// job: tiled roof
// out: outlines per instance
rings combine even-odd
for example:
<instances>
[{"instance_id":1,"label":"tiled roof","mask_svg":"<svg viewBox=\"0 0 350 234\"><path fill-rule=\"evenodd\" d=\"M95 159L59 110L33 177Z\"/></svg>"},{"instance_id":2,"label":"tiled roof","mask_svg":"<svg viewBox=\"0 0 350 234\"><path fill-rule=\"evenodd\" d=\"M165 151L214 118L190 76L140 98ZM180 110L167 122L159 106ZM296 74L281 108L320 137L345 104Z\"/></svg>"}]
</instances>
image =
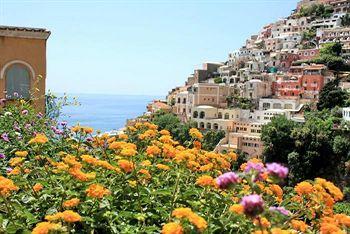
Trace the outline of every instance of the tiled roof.
<instances>
[{"instance_id":1,"label":"tiled roof","mask_svg":"<svg viewBox=\"0 0 350 234\"><path fill-rule=\"evenodd\" d=\"M26 38L43 39L47 39L51 33L51 32L43 28L20 27L16 26L8 26L0 25L0 36L17 37Z\"/></svg>"}]
</instances>

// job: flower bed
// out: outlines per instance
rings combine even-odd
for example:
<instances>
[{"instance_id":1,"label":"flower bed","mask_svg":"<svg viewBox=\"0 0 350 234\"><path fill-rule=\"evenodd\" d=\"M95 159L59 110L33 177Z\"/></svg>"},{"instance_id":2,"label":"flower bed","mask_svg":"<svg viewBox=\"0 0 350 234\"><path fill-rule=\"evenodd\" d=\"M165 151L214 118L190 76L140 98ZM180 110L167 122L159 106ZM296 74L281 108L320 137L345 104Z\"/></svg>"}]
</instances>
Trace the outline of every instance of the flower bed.
<instances>
[{"instance_id":1,"label":"flower bed","mask_svg":"<svg viewBox=\"0 0 350 234\"><path fill-rule=\"evenodd\" d=\"M65 123L56 124L40 115L36 115L24 102L15 108L11 107L3 111L0 121L2 136L0 144L3 150L1 162L2 174L0 178L0 232L11 233L32 231L34 233L63 233L68 232L91 233L249 233L345 233L349 231L350 217L343 214L334 214L333 207L336 202L342 200L343 194L333 183L317 177L314 181L304 181L292 188L283 186L283 181L288 175L288 168L275 163L266 165L257 159L252 159L240 166L239 171L230 171L237 159L236 153L222 154L201 150L202 133L195 129L190 129L191 141L187 147L179 145L166 130L158 130L156 125L148 123L139 123L127 129L126 133L115 136L102 135L93 136L93 129L80 126L68 128Z\"/></svg>"}]
</instances>

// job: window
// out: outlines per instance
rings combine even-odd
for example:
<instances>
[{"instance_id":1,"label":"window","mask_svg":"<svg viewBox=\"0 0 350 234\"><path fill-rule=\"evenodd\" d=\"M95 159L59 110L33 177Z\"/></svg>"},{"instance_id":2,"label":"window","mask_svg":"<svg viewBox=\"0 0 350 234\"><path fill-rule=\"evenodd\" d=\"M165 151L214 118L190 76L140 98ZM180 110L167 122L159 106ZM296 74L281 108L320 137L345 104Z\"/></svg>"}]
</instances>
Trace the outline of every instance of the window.
<instances>
[{"instance_id":1,"label":"window","mask_svg":"<svg viewBox=\"0 0 350 234\"><path fill-rule=\"evenodd\" d=\"M14 64L7 69L5 77L6 81L6 88L7 94L10 99L16 98L14 94L18 94L18 97L28 99L30 98L30 74L28 70L24 65L20 64Z\"/></svg>"}]
</instances>

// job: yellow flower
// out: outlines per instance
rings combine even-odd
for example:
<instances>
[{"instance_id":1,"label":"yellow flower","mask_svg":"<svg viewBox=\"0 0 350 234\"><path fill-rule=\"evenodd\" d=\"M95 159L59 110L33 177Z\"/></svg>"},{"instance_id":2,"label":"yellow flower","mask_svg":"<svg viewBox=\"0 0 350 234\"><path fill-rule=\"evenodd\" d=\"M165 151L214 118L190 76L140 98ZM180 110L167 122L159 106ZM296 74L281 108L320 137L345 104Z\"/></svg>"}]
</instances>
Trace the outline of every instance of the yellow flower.
<instances>
[{"instance_id":1,"label":"yellow flower","mask_svg":"<svg viewBox=\"0 0 350 234\"><path fill-rule=\"evenodd\" d=\"M152 163L148 160L144 160L146 161L143 161L139 164L142 166L146 167L152 165Z\"/></svg>"},{"instance_id":2,"label":"yellow flower","mask_svg":"<svg viewBox=\"0 0 350 234\"><path fill-rule=\"evenodd\" d=\"M229 211L234 212L232 213L243 214L244 212L244 207L240 204L236 204L232 205L229 209Z\"/></svg>"},{"instance_id":3,"label":"yellow flower","mask_svg":"<svg viewBox=\"0 0 350 234\"><path fill-rule=\"evenodd\" d=\"M38 192L42 190L43 189L43 185L39 183L37 183L33 186L33 190L36 192Z\"/></svg>"},{"instance_id":4,"label":"yellow flower","mask_svg":"<svg viewBox=\"0 0 350 234\"><path fill-rule=\"evenodd\" d=\"M88 197L96 198L100 199L104 197L105 196L110 194L110 191L102 186L98 184L91 184L86 191Z\"/></svg>"},{"instance_id":5,"label":"yellow flower","mask_svg":"<svg viewBox=\"0 0 350 234\"><path fill-rule=\"evenodd\" d=\"M162 135L170 135L170 132L169 131L164 129L165 130L161 130L159 133Z\"/></svg>"},{"instance_id":6,"label":"yellow flower","mask_svg":"<svg viewBox=\"0 0 350 234\"><path fill-rule=\"evenodd\" d=\"M27 151L16 151L15 154L16 156L21 157L25 157L29 154L28 153Z\"/></svg>"},{"instance_id":7,"label":"yellow flower","mask_svg":"<svg viewBox=\"0 0 350 234\"><path fill-rule=\"evenodd\" d=\"M41 133L37 133L35 137L31 139L28 143L31 144L37 143L38 144L43 144L47 142L48 142L48 138L43 134Z\"/></svg>"},{"instance_id":8,"label":"yellow flower","mask_svg":"<svg viewBox=\"0 0 350 234\"><path fill-rule=\"evenodd\" d=\"M125 148L121 150L120 154L123 156L129 156L127 157L135 156L137 153L137 151L131 148Z\"/></svg>"},{"instance_id":9,"label":"yellow flower","mask_svg":"<svg viewBox=\"0 0 350 234\"><path fill-rule=\"evenodd\" d=\"M144 175L144 176L146 179L150 179L152 177L148 170L144 169L142 169L138 171L138 173Z\"/></svg>"},{"instance_id":10,"label":"yellow flower","mask_svg":"<svg viewBox=\"0 0 350 234\"><path fill-rule=\"evenodd\" d=\"M135 180L128 180L128 182L129 186L133 188L136 187L137 183Z\"/></svg>"},{"instance_id":11,"label":"yellow flower","mask_svg":"<svg viewBox=\"0 0 350 234\"><path fill-rule=\"evenodd\" d=\"M165 170L165 171L170 170L170 167L166 165L162 164L157 164L156 166L158 169Z\"/></svg>"},{"instance_id":12,"label":"yellow flower","mask_svg":"<svg viewBox=\"0 0 350 234\"><path fill-rule=\"evenodd\" d=\"M190 136L195 139L201 140L203 137L202 133L197 129L195 128L191 128L189 132Z\"/></svg>"},{"instance_id":13,"label":"yellow flower","mask_svg":"<svg viewBox=\"0 0 350 234\"><path fill-rule=\"evenodd\" d=\"M63 207L69 208L77 206L80 202L80 199L76 198L74 198L69 200L68 200L63 203Z\"/></svg>"},{"instance_id":14,"label":"yellow flower","mask_svg":"<svg viewBox=\"0 0 350 234\"><path fill-rule=\"evenodd\" d=\"M22 157L13 157L15 158L11 158L9 161L9 165L13 167L18 165L22 163L22 162L26 159Z\"/></svg>"},{"instance_id":15,"label":"yellow flower","mask_svg":"<svg viewBox=\"0 0 350 234\"><path fill-rule=\"evenodd\" d=\"M10 195L12 191L17 191L19 189L13 182L13 181L2 176L0 176L0 196L5 197L9 196Z\"/></svg>"},{"instance_id":16,"label":"yellow flower","mask_svg":"<svg viewBox=\"0 0 350 234\"><path fill-rule=\"evenodd\" d=\"M56 231L60 229L61 227L61 225L59 224L47 222L41 222L35 225L37 226L32 230L32 234L49 234L51 230L52 231Z\"/></svg>"},{"instance_id":17,"label":"yellow flower","mask_svg":"<svg viewBox=\"0 0 350 234\"><path fill-rule=\"evenodd\" d=\"M174 222L170 222L170 223L165 224L162 229L162 234L181 234L183 233L183 229L181 225L178 223Z\"/></svg>"}]
</instances>

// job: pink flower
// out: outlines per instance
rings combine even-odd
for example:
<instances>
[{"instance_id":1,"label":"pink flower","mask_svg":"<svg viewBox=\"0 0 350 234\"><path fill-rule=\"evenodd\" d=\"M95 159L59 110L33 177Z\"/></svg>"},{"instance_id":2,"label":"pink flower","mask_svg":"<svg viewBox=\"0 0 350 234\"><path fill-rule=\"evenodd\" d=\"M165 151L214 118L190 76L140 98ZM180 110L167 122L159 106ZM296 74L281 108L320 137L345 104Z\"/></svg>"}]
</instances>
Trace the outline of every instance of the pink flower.
<instances>
[{"instance_id":1,"label":"pink flower","mask_svg":"<svg viewBox=\"0 0 350 234\"><path fill-rule=\"evenodd\" d=\"M6 142L10 142L9 137L8 139L8 134L7 133L3 133L1 136L2 139Z\"/></svg>"},{"instance_id":2,"label":"pink flower","mask_svg":"<svg viewBox=\"0 0 350 234\"><path fill-rule=\"evenodd\" d=\"M251 194L253 195L248 195L243 197L241 201L241 204L244 208L244 213L249 216L255 216L263 212L264 208L263 209L264 203L264 202L261 196L256 194Z\"/></svg>"},{"instance_id":3,"label":"pink flower","mask_svg":"<svg viewBox=\"0 0 350 234\"><path fill-rule=\"evenodd\" d=\"M288 210L283 207L270 207L269 210L271 211L280 213L286 216L289 216L291 214L289 210Z\"/></svg>"},{"instance_id":4,"label":"pink flower","mask_svg":"<svg viewBox=\"0 0 350 234\"><path fill-rule=\"evenodd\" d=\"M260 173L264 171L264 164L262 163L258 163L248 162L246 167L244 171L246 172L250 172L252 170L256 171Z\"/></svg>"},{"instance_id":5,"label":"pink flower","mask_svg":"<svg viewBox=\"0 0 350 234\"><path fill-rule=\"evenodd\" d=\"M27 115L28 114L28 110L22 110L22 112L20 112L24 115Z\"/></svg>"},{"instance_id":6,"label":"pink flower","mask_svg":"<svg viewBox=\"0 0 350 234\"><path fill-rule=\"evenodd\" d=\"M228 172L221 175L216 179L217 185L218 183L219 188L224 189L225 189L231 185L237 183L239 179L239 177L236 173L232 172Z\"/></svg>"},{"instance_id":7,"label":"pink flower","mask_svg":"<svg viewBox=\"0 0 350 234\"><path fill-rule=\"evenodd\" d=\"M266 166L268 173L274 176L276 176L282 179L286 178L288 174L288 168L281 165L277 163L269 163L271 164L266 164Z\"/></svg>"}]
</instances>

